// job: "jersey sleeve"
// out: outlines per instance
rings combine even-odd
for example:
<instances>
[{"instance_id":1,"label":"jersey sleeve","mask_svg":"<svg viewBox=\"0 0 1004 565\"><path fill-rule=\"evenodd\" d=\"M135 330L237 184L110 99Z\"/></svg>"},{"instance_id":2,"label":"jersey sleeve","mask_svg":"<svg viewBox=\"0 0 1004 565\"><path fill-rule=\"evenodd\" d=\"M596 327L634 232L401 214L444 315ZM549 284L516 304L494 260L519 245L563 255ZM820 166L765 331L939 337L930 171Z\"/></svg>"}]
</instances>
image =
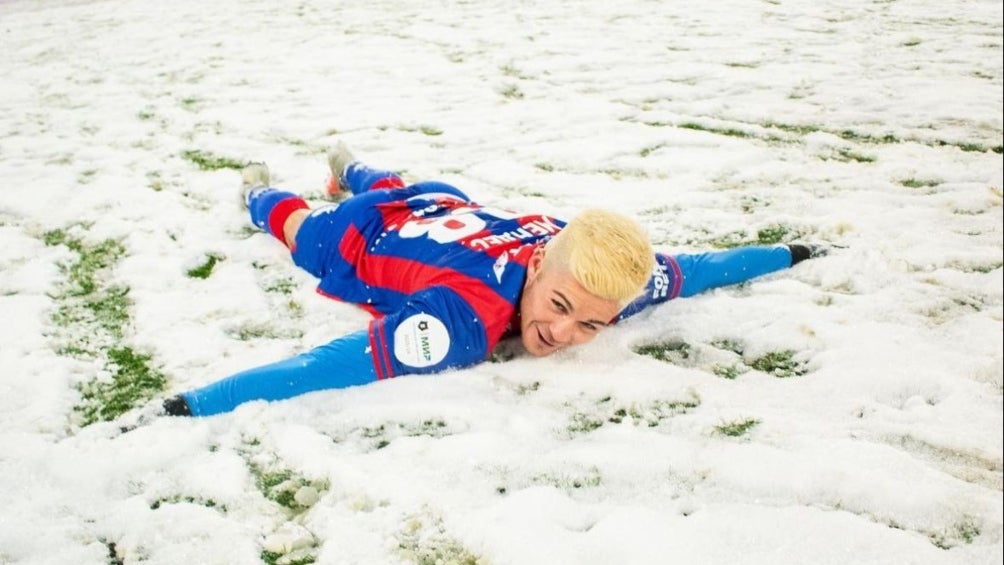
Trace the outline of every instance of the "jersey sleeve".
<instances>
[{"instance_id":1,"label":"jersey sleeve","mask_svg":"<svg viewBox=\"0 0 1004 565\"><path fill-rule=\"evenodd\" d=\"M618 322L648 307L679 297L688 297L710 289L736 284L791 266L791 251L786 245L772 246L754 246L734 248L729 250L696 254L681 254L673 256L657 253L653 274L642 295L625 307L617 317Z\"/></svg>"},{"instance_id":2,"label":"jersey sleeve","mask_svg":"<svg viewBox=\"0 0 1004 565\"><path fill-rule=\"evenodd\" d=\"M377 380L370 353L366 331L362 330L339 338L294 357L278 362L243 371L201 388L181 393L193 416L209 416L231 411L241 404L257 400L275 401L285 399L319 390L336 389L365 384Z\"/></svg>"},{"instance_id":3,"label":"jersey sleeve","mask_svg":"<svg viewBox=\"0 0 1004 565\"><path fill-rule=\"evenodd\" d=\"M471 306L455 292L446 287L436 286L412 295L398 311L371 322L368 333L377 379L383 379L406 374L425 374L469 366L483 361L489 353L486 328Z\"/></svg>"}]
</instances>

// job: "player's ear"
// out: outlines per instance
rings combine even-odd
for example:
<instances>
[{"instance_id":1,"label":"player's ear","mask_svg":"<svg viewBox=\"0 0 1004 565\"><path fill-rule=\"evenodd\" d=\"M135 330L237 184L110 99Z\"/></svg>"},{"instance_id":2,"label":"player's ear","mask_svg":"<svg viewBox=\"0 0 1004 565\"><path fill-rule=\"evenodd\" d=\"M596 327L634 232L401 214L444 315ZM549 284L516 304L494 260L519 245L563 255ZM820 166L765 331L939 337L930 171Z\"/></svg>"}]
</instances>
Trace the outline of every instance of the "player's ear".
<instances>
[{"instance_id":1,"label":"player's ear","mask_svg":"<svg viewBox=\"0 0 1004 565\"><path fill-rule=\"evenodd\" d=\"M545 246L541 245L536 248L529 259L527 266L527 278L531 279L537 276L543 266L543 261L545 253Z\"/></svg>"}]
</instances>

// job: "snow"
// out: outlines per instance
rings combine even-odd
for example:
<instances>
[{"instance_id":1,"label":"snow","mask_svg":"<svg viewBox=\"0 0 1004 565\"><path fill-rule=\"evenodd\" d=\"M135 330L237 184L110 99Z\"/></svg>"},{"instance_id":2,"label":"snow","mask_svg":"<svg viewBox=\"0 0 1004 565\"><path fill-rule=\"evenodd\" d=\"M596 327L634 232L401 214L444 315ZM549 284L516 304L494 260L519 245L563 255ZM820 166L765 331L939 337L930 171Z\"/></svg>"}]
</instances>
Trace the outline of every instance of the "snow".
<instances>
[{"instance_id":1,"label":"snow","mask_svg":"<svg viewBox=\"0 0 1004 565\"><path fill-rule=\"evenodd\" d=\"M0 4L0 179L0 462L0 564L260 563L263 551L304 550L323 564L418 562L430 554L495 564L806 563L1001 563L1002 541L1002 294L1002 5L996 1L728 0L704 4L653 1L359 2L8 0ZM589 346L541 359L522 357L465 370L240 407L232 414L202 420L162 418L124 434L115 423L76 425L77 386L104 370L95 362L57 353L52 317L69 249L42 243L43 232L67 228L89 241L120 240L126 251L106 281L131 288L126 343L151 355L174 393L283 358L364 326L367 314L318 296L275 240L247 232L234 170L202 171L182 155L187 151L269 162L275 184L318 197L327 179L324 151L340 138L367 162L400 170L408 178L453 182L485 205L568 217L599 204L639 217L663 252L704 251L717 239L782 224L808 240L841 246L830 255L754 282L668 303L607 331ZM743 343L745 359L790 349L808 372L785 379L750 369L729 380L711 372L717 364L743 365L738 355L713 345L724 338ZM300 476L301 511L289 512L264 496L253 469L272 465ZM633 352L631 347L664 340L690 344L689 355L670 364ZM207 280L185 276L211 253L224 257ZM716 433L716 427L748 419L759 422L738 438ZM271 327L271 337L238 340L241 327ZM292 283L288 297L266 290L279 280Z\"/></svg>"}]
</instances>

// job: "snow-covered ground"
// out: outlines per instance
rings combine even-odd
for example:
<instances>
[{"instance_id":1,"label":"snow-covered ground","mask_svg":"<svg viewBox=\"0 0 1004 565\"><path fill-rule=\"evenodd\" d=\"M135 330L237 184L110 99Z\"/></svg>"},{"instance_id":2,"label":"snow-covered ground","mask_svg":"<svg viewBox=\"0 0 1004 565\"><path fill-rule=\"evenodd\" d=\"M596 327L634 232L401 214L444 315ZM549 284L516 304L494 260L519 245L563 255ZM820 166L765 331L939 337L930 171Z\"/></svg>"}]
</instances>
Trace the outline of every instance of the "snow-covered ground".
<instances>
[{"instance_id":1,"label":"snow-covered ground","mask_svg":"<svg viewBox=\"0 0 1004 565\"><path fill-rule=\"evenodd\" d=\"M3 0L0 11L0 564L487 563L495 564L826 563L1000 564L1002 557L1002 8L998 0L724 0L705 3L644 0L511 1ZM326 181L325 150L341 138L369 163L454 183L485 204L570 217L585 206L604 205L639 217L663 252L694 251L746 240L818 241L843 246L833 254L748 284L669 303L614 327L589 346L545 359L517 358L461 371L316 394L206 419L160 419L125 434L114 421L81 426L81 383L110 378L105 353L127 347L169 380L162 396L202 385L245 368L281 359L364 325L368 315L318 296L273 239L250 231L235 194L239 176L224 160L266 159L276 184L319 197ZM83 306L70 278L84 251L115 242L121 249L92 272L99 293L128 288L125 328L104 328L72 316ZM219 259L206 279L188 275L210 257ZM790 362L771 373L756 361L771 356ZM635 352L655 343L670 362Z\"/></svg>"}]
</instances>

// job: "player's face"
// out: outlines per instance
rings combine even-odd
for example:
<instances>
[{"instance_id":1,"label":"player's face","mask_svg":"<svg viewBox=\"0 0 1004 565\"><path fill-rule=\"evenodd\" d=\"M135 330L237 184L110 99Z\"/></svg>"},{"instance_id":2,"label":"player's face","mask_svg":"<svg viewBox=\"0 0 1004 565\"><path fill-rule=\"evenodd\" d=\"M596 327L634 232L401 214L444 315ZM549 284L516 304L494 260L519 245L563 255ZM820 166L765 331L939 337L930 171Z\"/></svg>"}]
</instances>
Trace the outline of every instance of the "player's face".
<instances>
[{"instance_id":1,"label":"player's face","mask_svg":"<svg viewBox=\"0 0 1004 565\"><path fill-rule=\"evenodd\" d=\"M600 330L609 325L621 309L618 302L598 297L588 292L569 272L542 268L543 248L539 248L528 264L527 279L520 302L520 324L522 344L533 356L544 356L569 346L585 343L592 340Z\"/></svg>"}]
</instances>

